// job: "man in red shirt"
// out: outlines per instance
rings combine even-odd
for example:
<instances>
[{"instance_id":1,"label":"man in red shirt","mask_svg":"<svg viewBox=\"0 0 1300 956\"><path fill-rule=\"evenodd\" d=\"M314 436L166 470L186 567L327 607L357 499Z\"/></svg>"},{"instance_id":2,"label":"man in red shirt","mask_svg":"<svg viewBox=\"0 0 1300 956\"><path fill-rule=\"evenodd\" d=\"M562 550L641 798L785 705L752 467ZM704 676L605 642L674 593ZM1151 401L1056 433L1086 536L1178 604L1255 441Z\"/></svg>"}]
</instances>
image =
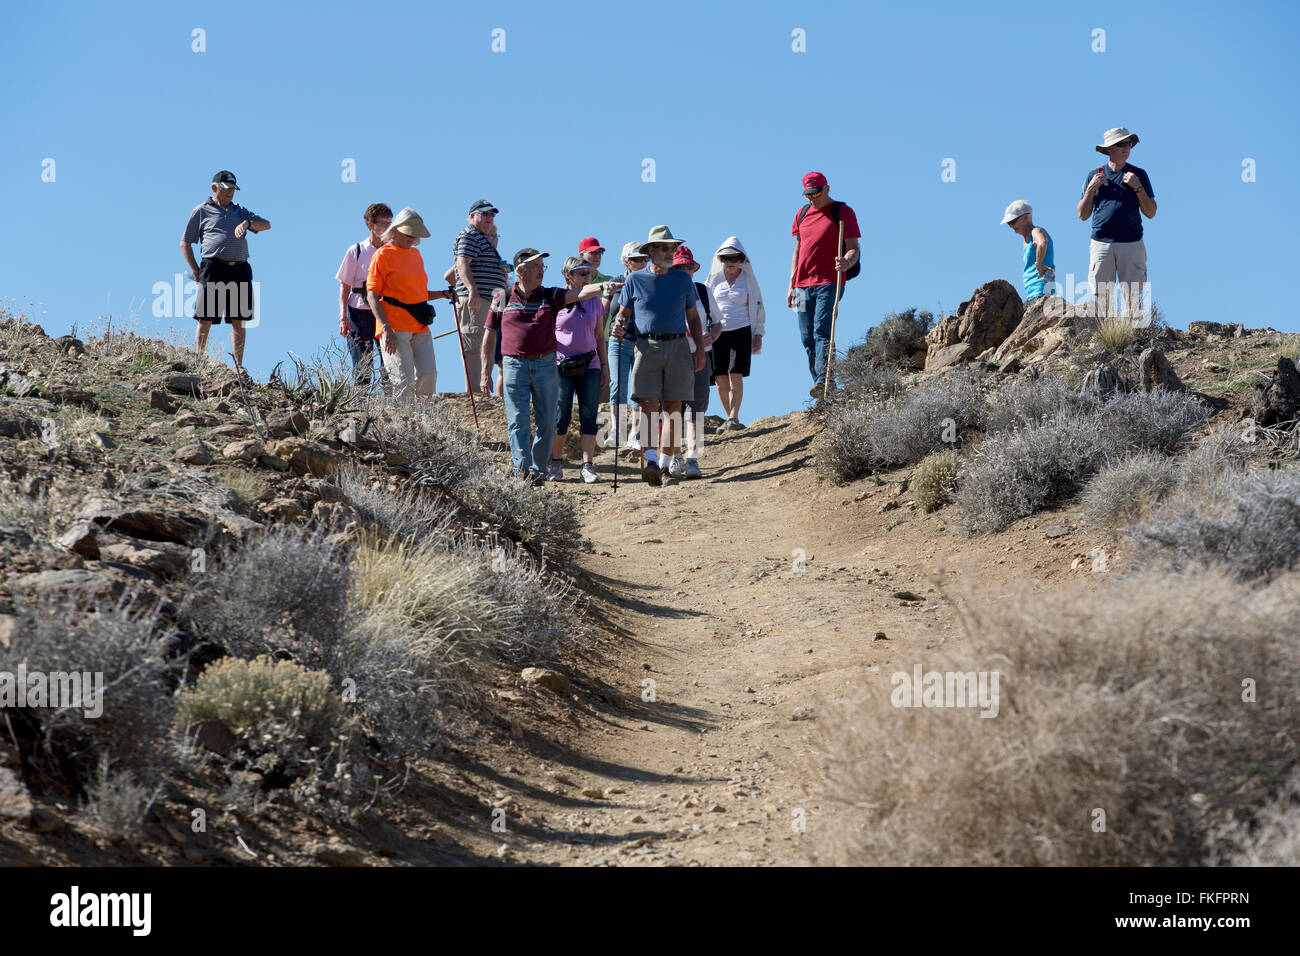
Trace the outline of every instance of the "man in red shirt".
<instances>
[{"instance_id":1,"label":"man in red shirt","mask_svg":"<svg viewBox=\"0 0 1300 956\"><path fill-rule=\"evenodd\" d=\"M803 177L804 195L808 202L796 215L791 233L796 239L787 298L788 307L798 314L802 342L808 355L809 367L814 383L809 393L815 397L821 394L820 384L824 379L838 273L845 273L860 261L859 239L861 235L855 213L847 204L833 201L829 196L827 179L819 172L811 172ZM841 220L844 225L844 255L838 255L838 231Z\"/></svg>"}]
</instances>

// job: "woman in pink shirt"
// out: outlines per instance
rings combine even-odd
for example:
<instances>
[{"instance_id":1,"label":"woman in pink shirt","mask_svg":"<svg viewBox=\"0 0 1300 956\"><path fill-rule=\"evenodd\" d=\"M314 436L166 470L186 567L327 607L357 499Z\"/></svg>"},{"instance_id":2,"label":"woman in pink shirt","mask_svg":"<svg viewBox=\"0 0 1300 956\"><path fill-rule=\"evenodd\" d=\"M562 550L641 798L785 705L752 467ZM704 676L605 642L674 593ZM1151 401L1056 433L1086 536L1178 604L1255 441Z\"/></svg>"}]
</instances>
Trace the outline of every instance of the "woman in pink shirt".
<instances>
[{"instance_id":1,"label":"woman in pink shirt","mask_svg":"<svg viewBox=\"0 0 1300 956\"><path fill-rule=\"evenodd\" d=\"M581 478L589 484L599 480L594 464L599 394L609 381L604 331L605 307L602 299L592 298L577 302L560 310L557 316L555 334L557 346L556 357L562 371L559 382L558 420L547 480L561 480L565 438L571 421L574 396L578 398L580 431L583 459ZM577 256L565 259L562 271L570 290L581 290L593 279L594 267ZM572 378L563 373L565 359L579 359L590 355L585 372Z\"/></svg>"}]
</instances>

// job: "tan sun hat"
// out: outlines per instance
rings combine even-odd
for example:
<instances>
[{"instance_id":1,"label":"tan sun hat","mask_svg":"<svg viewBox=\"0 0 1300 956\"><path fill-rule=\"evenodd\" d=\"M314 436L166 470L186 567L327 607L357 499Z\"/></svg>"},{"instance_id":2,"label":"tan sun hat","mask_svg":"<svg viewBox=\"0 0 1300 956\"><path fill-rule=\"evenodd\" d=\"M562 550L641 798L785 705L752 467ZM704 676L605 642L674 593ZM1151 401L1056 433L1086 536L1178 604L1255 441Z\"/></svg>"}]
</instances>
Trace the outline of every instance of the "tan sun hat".
<instances>
[{"instance_id":1,"label":"tan sun hat","mask_svg":"<svg viewBox=\"0 0 1300 956\"><path fill-rule=\"evenodd\" d=\"M429 238L431 234L423 222L421 216L410 207L405 207L395 215L388 229L384 234L385 238L389 238L394 231L399 231L408 236L416 238Z\"/></svg>"},{"instance_id":2,"label":"tan sun hat","mask_svg":"<svg viewBox=\"0 0 1300 956\"><path fill-rule=\"evenodd\" d=\"M674 247L682 244L683 240L675 239L666 225L656 225L650 231L649 238L640 244L639 251L644 252L644 247L649 244L657 243L672 244Z\"/></svg>"},{"instance_id":3,"label":"tan sun hat","mask_svg":"<svg viewBox=\"0 0 1300 956\"><path fill-rule=\"evenodd\" d=\"M1131 140L1131 145L1136 145L1139 141L1139 137L1123 127L1111 128L1105 132L1102 144L1095 147L1098 152L1109 155L1108 151L1110 147L1117 145L1127 140Z\"/></svg>"},{"instance_id":4,"label":"tan sun hat","mask_svg":"<svg viewBox=\"0 0 1300 956\"><path fill-rule=\"evenodd\" d=\"M640 249L641 243L634 240L627 243L622 247L621 257L625 259L635 257L642 256L643 254Z\"/></svg>"}]
</instances>

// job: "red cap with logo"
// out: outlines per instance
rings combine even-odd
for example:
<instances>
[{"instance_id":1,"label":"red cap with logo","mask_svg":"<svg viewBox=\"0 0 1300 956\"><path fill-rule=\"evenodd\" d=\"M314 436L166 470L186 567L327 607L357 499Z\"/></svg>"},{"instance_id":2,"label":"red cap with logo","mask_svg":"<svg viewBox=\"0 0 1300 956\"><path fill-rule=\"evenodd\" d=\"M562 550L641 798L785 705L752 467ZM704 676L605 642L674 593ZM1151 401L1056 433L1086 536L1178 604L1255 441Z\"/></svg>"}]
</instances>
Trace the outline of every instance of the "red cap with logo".
<instances>
[{"instance_id":1,"label":"red cap with logo","mask_svg":"<svg viewBox=\"0 0 1300 956\"><path fill-rule=\"evenodd\" d=\"M827 181L824 175L819 172L814 171L807 174L803 177L802 183L805 190L812 189L819 189L823 188L827 185Z\"/></svg>"},{"instance_id":2,"label":"red cap with logo","mask_svg":"<svg viewBox=\"0 0 1300 956\"><path fill-rule=\"evenodd\" d=\"M603 253L605 249L595 237L587 237L582 239L579 245L579 252L589 251L590 250L599 251Z\"/></svg>"},{"instance_id":3,"label":"red cap with logo","mask_svg":"<svg viewBox=\"0 0 1300 956\"><path fill-rule=\"evenodd\" d=\"M673 266L684 265L698 265L690 249L684 245L679 245L674 253L673 262Z\"/></svg>"}]
</instances>

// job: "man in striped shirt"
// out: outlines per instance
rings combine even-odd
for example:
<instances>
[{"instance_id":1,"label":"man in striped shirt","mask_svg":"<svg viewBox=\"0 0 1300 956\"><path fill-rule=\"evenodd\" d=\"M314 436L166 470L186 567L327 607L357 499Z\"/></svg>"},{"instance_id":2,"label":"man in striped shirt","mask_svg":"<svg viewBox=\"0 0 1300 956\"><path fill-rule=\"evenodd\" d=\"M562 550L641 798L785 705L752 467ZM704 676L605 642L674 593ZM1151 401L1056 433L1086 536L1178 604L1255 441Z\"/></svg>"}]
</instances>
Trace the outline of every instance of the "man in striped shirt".
<instances>
[{"instance_id":1,"label":"man in striped shirt","mask_svg":"<svg viewBox=\"0 0 1300 956\"><path fill-rule=\"evenodd\" d=\"M480 382L480 354L484 325L494 292L507 286L505 264L487 234L492 230L498 210L489 201L480 199L471 206L468 215L469 225L458 234L453 249L455 259L457 306L464 353L469 375L468 388L473 390Z\"/></svg>"}]
</instances>

